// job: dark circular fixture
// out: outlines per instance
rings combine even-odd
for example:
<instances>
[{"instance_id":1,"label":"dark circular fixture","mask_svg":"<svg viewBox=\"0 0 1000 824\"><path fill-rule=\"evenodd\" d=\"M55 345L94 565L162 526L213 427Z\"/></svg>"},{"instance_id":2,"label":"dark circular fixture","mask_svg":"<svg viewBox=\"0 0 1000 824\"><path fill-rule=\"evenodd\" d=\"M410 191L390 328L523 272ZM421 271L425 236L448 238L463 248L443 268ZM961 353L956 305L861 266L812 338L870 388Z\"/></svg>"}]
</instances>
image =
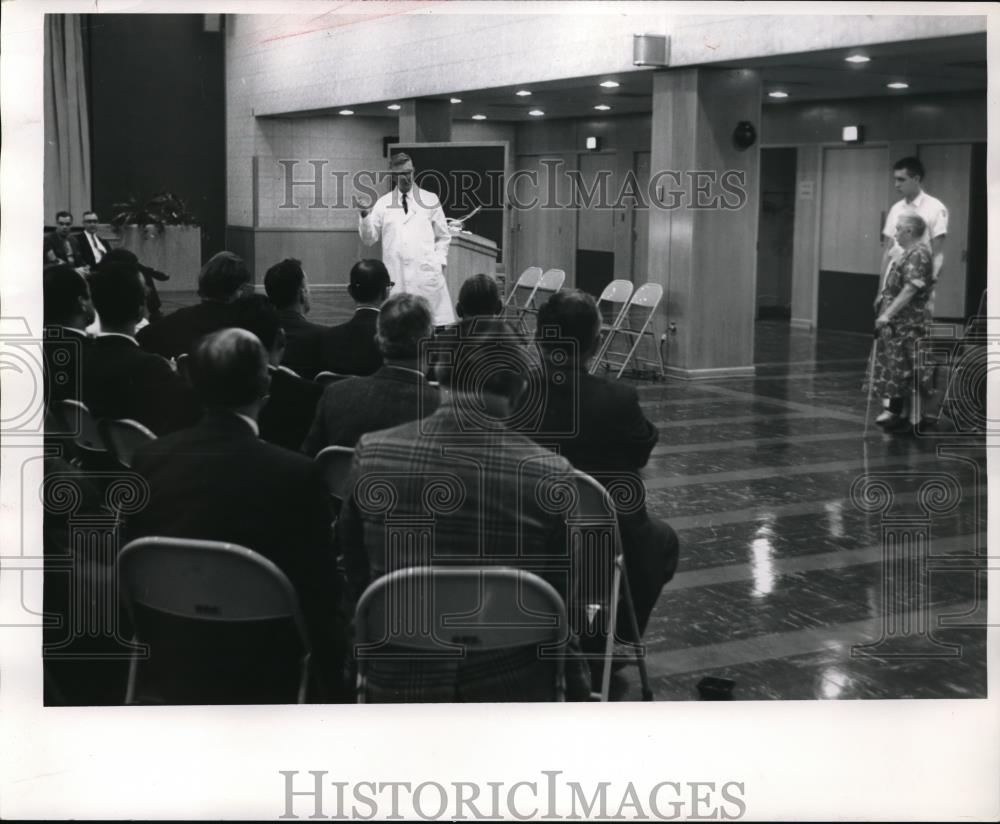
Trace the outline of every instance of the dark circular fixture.
<instances>
[{"instance_id":1,"label":"dark circular fixture","mask_svg":"<svg viewBox=\"0 0 1000 824\"><path fill-rule=\"evenodd\" d=\"M755 143L757 136L755 128L751 122L747 121L740 121L734 130L733 135L733 143L740 149L746 149L750 147Z\"/></svg>"}]
</instances>

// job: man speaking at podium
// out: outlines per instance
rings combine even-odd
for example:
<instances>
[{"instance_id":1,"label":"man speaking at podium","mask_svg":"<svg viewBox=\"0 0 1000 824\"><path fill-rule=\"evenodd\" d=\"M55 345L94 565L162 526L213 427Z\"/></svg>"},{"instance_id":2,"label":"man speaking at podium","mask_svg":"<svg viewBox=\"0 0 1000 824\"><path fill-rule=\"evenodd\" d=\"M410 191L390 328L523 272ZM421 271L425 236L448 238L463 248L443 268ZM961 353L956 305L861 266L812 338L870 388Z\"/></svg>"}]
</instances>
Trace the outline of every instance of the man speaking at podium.
<instances>
[{"instance_id":1,"label":"man speaking at podium","mask_svg":"<svg viewBox=\"0 0 1000 824\"><path fill-rule=\"evenodd\" d=\"M451 236L438 196L413 184L414 166L409 155L400 152L390 159L390 176L394 185L390 192L379 198L370 209L360 208L359 233L362 241L367 247L382 239L383 260L394 284L390 294L405 292L423 296L431 305L436 326L455 323L455 316L444 275Z\"/></svg>"}]
</instances>

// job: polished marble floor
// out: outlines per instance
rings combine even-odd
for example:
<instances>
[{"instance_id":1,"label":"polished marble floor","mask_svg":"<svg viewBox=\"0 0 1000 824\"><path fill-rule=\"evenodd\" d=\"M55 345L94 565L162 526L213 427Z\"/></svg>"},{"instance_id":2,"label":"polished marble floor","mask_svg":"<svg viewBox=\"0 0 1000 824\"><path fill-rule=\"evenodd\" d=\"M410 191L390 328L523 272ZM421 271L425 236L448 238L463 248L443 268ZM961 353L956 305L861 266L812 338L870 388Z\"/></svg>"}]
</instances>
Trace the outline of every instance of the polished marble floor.
<instances>
[{"instance_id":1,"label":"polished marble floor","mask_svg":"<svg viewBox=\"0 0 1000 824\"><path fill-rule=\"evenodd\" d=\"M985 697L986 691L985 575L980 570L986 550L986 450L983 439L942 429L919 435L891 436L866 423L866 400L861 388L871 341L867 336L798 330L779 320L757 323L755 378L710 381L635 381L646 415L659 426L661 437L645 473L650 511L672 523L682 541L680 569L661 597L647 631L647 664L656 700L699 700L698 684L705 675L732 680L734 700ZM316 290L311 320L337 323L348 315L342 296ZM613 694L622 701L639 699L635 670L616 672ZM166 306L190 302L188 295L167 295Z\"/></svg>"}]
</instances>

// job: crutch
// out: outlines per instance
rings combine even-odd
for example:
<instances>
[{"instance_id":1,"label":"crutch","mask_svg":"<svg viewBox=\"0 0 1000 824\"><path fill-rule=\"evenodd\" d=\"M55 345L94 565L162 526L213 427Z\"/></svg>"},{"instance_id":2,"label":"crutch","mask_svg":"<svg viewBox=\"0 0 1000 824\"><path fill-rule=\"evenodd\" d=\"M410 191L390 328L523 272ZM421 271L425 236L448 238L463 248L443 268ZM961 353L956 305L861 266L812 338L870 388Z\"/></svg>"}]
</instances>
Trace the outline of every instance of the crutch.
<instances>
[{"instance_id":1,"label":"crutch","mask_svg":"<svg viewBox=\"0 0 1000 824\"><path fill-rule=\"evenodd\" d=\"M873 391L873 375L878 343L878 332L876 329L875 338L873 341L867 368L867 374L865 382L867 393L866 411L863 438L867 438L870 422L870 410Z\"/></svg>"}]
</instances>

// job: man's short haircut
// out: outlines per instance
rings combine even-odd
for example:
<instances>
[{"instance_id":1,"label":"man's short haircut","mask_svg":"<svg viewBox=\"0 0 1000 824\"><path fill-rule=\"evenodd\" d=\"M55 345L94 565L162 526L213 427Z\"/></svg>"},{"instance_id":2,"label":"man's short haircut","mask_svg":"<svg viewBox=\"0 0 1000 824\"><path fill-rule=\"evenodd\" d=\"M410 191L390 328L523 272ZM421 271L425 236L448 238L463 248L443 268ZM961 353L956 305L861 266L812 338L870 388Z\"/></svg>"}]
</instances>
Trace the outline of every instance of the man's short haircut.
<instances>
[{"instance_id":1,"label":"man's short haircut","mask_svg":"<svg viewBox=\"0 0 1000 824\"><path fill-rule=\"evenodd\" d=\"M90 299L90 294L87 282L73 267L65 264L49 265L43 269L43 302L44 324L49 325L67 325L72 318L80 312L79 299Z\"/></svg>"},{"instance_id":2,"label":"man's short haircut","mask_svg":"<svg viewBox=\"0 0 1000 824\"><path fill-rule=\"evenodd\" d=\"M269 299L279 309L287 308L295 302L302 287L305 276L300 261L294 258L287 258L267 269L264 280L265 290Z\"/></svg>"},{"instance_id":3,"label":"man's short haircut","mask_svg":"<svg viewBox=\"0 0 1000 824\"><path fill-rule=\"evenodd\" d=\"M240 288L251 281L251 276L241 257L229 251L222 251L210 258L201 269L198 280L198 294L204 298L220 300L229 300L237 293Z\"/></svg>"},{"instance_id":4,"label":"man's short haircut","mask_svg":"<svg viewBox=\"0 0 1000 824\"><path fill-rule=\"evenodd\" d=\"M896 162L893 167L893 171L905 170L910 177L919 177L922 181L925 176L925 170L923 165L919 158L912 156L907 156Z\"/></svg>"},{"instance_id":5,"label":"man's short haircut","mask_svg":"<svg viewBox=\"0 0 1000 824\"><path fill-rule=\"evenodd\" d=\"M425 298L407 293L402 293L392 297L384 303L379 314L377 339L380 351L384 359L411 360L418 357L422 340L430 339L433 333L433 314L429 304Z\"/></svg>"},{"instance_id":6,"label":"man's short haircut","mask_svg":"<svg viewBox=\"0 0 1000 824\"><path fill-rule=\"evenodd\" d=\"M227 328L207 335L197 345L191 358L190 371L192 382L203 404L210 408L230 409L247 405L267 394L269 379L267 368L268 358L263 346L256 336L245 329Z\"/></svg>"},{"instance_id":7,"label":"man's short haircut","mask_svg":"<svg viewBox=\"0 0 1000 824\"><path fill-rule=\"evenodd\" d=\"M381 260L373 259L361 259L352 267L349 278L349 292L355 301L361 303L369 303L380 299L390 283L390 279L387 269Z\"/></svg>"},{"instance_id":8,"label":"man's short haircut","mask_svg":"<svg viewBox=\"0 0 1000 824\"><path fill-rule=\"evenodd\" d=\"M460 289L457 304L458 312L461 317L465 318L496 315L500 313L502 306L498 285L495 279L486 274L475 274L464 281Z\"/></svg>"},{"instance_id":9,"label":"man's short haircut","mask_svg":"<svg viewBox=\"0 0 1000 824\"><path fill-rule=\"evenodd\" d=\"M587 293L577 289L557 291L539 308L537 319L536 340L542 349L548 351L560 350L570 357L585 357L592 353L600 330L601 318L594 298Z\"/></svg>"},{"instance_id":10,"label":"man's short haircut","mask_svg":"<svg viewBox=\"0 0 1000 824\"><path fill-rule=\"evenodd\" d=\"M399 168L412 161L411 157L405 152L398 152L400 153L393 154L390 159L390 168L394 169Z\"/></svg>"},{"instance_id":11,"label":"man's short haircut","mask_svg":"<svg viewBox=\"0 0 1000 824\"><path fill-rule=\"evenodd\" d=\"M283 338L281 323L275 306L269 298L259 294L243 295L231 304L233 322L233 326L252 332L261 342L265 349L269 352L273 351L280 334Z\"/></svg>"},{"instance_id":12,"label":"man's short haircut","mask_svg":"<svg viewBox=\"0 0 1000 824\"><path fill-rule=\"evenodd\" d=\"M446 341L444 335L434 344L435 356L447 349L449 353L444 363L437 357L439 365L434 372L440 382L454 391L477 396L485 391L511 399L522 389L531 370L530 359L519 338L503 320L489 317L480 317L467 320L446 331L450 339Z\"/></svg>"},{"instance_id":13,"label":"man's short haircut","mask_svg":"<svg viewBox=\"0 0 1000 824\"><path fill-rule=\"evenodd\" d=\"M90 209L82 213L82 219L86 220L88 215L93 215L95 218L99 216L96 211Z\"/></svg>"},{"instance_id":14,"label":"man's short haircut","mask_svg":"<svg viewBox=\"0 0 1000 824\"><path fill-rule=\"evenodd\" d=\"M146 290L145 283L136 264L116 261L107 262L103 259L89 279L94 306L103 324L116 326L141 320L146 302Z\"/></svg>"},{"instance_id":15,"label":"man's short haircut","mask_svg":"<svg viewBox=\"0 0 1000 824\"><path fill-rule=\"evenodd\" d=\"M59 210L55 215L55 219L58 224L59 219L67 217L73 222L73 215L69 211L63 210Z\"/></svg>"},{"instance_id":16,"label":"man's short haircut","mask_svg":"<svg viewBox=\"0 0 1000 824\"><path fill-rule=\"evenodd\" d=\"M920 215L906 213L899 216L899 222L908 225L916 238L922 238L927 228L926 223Z\"/></svg>"}]
</instances>

